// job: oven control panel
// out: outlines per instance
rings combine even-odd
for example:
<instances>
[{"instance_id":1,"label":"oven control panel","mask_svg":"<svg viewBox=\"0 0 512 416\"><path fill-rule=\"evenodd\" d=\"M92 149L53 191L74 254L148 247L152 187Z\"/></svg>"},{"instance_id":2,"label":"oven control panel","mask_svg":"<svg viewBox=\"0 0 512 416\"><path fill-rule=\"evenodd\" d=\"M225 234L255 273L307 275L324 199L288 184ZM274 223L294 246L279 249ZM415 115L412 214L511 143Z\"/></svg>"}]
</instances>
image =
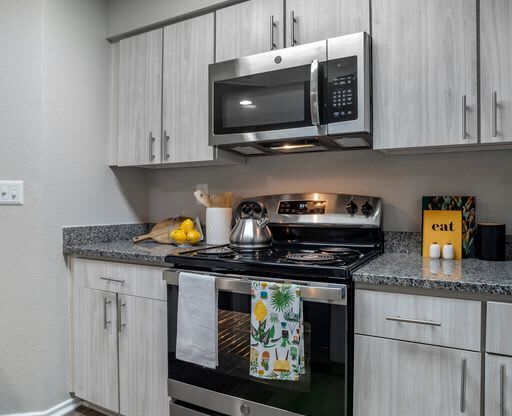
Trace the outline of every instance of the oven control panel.
<instances>
[{"instance_id":1,"label":"oven control panel","mask_svg":"<svg viewBox=\"0 0 512 416\"><path fill-rule=\"evenodd\" d=\"M334 123L358 119L357 80L357 57L353 56L330 61L328 62L328 123Z\"/></svg>"},{"instance_id":2,"label":"oven control panel","mask_svg":"<svg viewBox=\"0 0 512 416\"><path fill-rule=\"evenodd\" d=\"M278 208L278 214L299 215L322 215L326 213L327 201L307 200L302 200L300 201L280 201Z\"/></svg>"}]
</instances>

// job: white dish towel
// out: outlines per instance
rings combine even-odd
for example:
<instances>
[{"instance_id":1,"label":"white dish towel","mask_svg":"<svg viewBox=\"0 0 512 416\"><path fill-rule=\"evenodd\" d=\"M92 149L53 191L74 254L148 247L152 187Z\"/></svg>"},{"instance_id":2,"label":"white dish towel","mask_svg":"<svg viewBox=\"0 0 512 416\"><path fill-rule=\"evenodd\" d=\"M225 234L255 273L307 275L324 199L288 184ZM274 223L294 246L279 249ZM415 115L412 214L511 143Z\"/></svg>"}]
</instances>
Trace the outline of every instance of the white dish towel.
<instances>
[{"instance_id":1,"label":"white dish towel","mask_svg":"<svg viewBox=\"0 0 512 416\"><path fill-rule=\"evenodd\" d=\"M180 360L215 369L218 364L218 305L216 285L216 277L208 275L180 272L179 279L178 314L177 319L177 335L176 358Z\"/></svg>"}]
</instances>

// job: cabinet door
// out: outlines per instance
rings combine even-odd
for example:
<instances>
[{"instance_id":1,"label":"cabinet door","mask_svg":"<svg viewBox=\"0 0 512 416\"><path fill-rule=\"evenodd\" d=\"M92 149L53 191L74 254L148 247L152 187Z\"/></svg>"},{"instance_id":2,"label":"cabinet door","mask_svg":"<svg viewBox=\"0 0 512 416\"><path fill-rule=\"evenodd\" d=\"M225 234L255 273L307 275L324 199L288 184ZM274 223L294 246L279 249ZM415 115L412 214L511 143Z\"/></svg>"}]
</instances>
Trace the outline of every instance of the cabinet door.
<instances>
[{"instance_id":1,"label":"cabinet door","mask_svg":"<svg viewBox=\"0 0 512 416\"><path fill-rule=\"evenodd\" d=\"M119 398L118 381L117 335L116 324L117 319L116 304L116 294L74 286L73 291L73 343L74 391L77 397L114 412L118 412L118 402Z\"/></svg>"},{"instance_id":2,"label":"cabinet door","mask_svg":"<svg viewBox=\"0 0 512 416\"><path fill-rule=\"evenodd\" d=\"M370 33L370 9L369 0L286 0L287 10L287 35L286 40L287 46L292 46L326 39L343 35L365 31Z\"/></svg>"},{"instance_id":3,"label":"cabinet door","mask_svg":"<svg viewBox=\"0 0 512 416\"><path fill-rule=\"evenodd\" d=\"M512 3L508 0L486 0L480 2L480 11L481 35L480 39L481 51L481 136L483 143L500 142L512 142L512 74L510 69L512 65Z\"/></svg>"},{"instance_id":4,"label":"cabinet door","mask_svg":"<svg viewBox=\"0 0 512 416\"><path fill-rule=\"evenodd\" d=\"M512 358L508 357L486 354L485 366L486 370L485 381L485 416L508 416L512 415Z\"/></svg>"},{"instance_id":5,"label":"cabinet door","mask_svg":"<svg viewBox=\"0 0 512 416\"><path fill-rule=\"evenodd\" d=\"M216 62L224 61L284 47L284 9L282 0L252 0L221 9L216 12Z\"/></svg>"},{"instance_id":6,"label":"cabinet door","mask_svg":"<svg viewBox=\"0 0 512 416\"><path fill-rule=\"evenodd\" d=\"M372 0L372 16L374 103L374 147L378 149L391 149L477 143L477 71L476 0Z\"/></svg>"},{"instance_id":7,"label":"cabinet door","mask_svg":"<svg viewBox=\"0 0 512 416\"><path fill-rule=\"evenodd\" d=\"M480 398L481 354L477 353L413 343L356 335L355 340L354 395L354 416L406 416L410 415L421 416L451 416L463 413L467 416L480 415Z\"/></svg>"},{"instance_id":8,"label":"cabinet door","mask_svg":"<svg viewBox=\"0 0 512 416\"><path fill-rule=\"evenodd\" d=\"M167 392L168 367L167 362L167 302L125 295L119 295L119 375L120 397L120 413L126 416L167 416L169 411L169 403Z\"/></svg>"},{"instance_id":9,"label":"cabinet door","mask_svg":"<svg viewBox=\"0 0 512 416\"><path fill-rule=\"evenodd\" d=\"M161 105L162 83L162 28L153 31L128 38L120 41L119 71L118 134L118 166L143 165L161 163Z\"/></svg>"},{"instance_id":10,"label":"cabinet door","mask_svg":"<svg viewBox=\"0 0 512 416\"><path fill-rule=\"evenodd\" d=\"M165 27L164 34L164 95L163 99L164 117L164 146L163 162L170 163L191 162L212 160L214 156L213 147L208 146L208 65L214 61L214 14L209 14L202 16Z\"/></svg>"}]
</instances>

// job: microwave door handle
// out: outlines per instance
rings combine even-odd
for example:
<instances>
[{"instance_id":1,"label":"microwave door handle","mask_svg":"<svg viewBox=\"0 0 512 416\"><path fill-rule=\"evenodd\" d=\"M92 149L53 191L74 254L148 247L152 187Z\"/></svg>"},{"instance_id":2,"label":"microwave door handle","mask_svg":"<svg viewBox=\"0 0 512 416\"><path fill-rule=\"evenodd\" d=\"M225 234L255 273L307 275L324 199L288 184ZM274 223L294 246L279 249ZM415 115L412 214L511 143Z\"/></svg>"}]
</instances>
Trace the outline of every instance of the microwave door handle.
<instances>
[{"instance_id":1,"label":"microwave door handle","mask_svg":"<svg viewBox=\"0 0 512 416\"><path fill-rule=\"evenodd\" d=\"M319 60L315 60L311 63L310 80L310 99L311 119L313 126L320 126L319 100Z\"/></svg>"}]
</instances>

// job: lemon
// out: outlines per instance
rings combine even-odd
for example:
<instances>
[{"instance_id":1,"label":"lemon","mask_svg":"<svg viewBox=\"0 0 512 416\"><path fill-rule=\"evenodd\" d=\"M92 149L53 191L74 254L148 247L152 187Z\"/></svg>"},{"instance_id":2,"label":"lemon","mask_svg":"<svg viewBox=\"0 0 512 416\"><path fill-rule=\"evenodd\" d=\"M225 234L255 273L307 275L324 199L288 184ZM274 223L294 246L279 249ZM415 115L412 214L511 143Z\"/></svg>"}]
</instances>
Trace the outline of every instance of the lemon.
<instances>
[{"instance_id":1,"label":"lemon","mask_svg":"<svg viewBox=\"0 0 512 416\"><path fill-rule=\"evenodd\" d=\"M180 227L180 228L183 232L187 234L193 230L195 229L195 225L193 221L191 219L187 219L183 221Z\"/></svg>"},{"instance_id":2,"label":"lemon","mask_svg":"<svg viewBox=\"0 0 512 416\"><path fill-rule=\"evenodd\" d=\"M194 244L198 242L201 238L201 234L196 230L192 230L187 233L186 238L189 243Z\"/></svg>"},{"instance_id":3,"label":"lemon","mask_svg":"<svg viewBox=\"0 0 512 416\"><path fill-rule=\"evenodd\" d=\"M185 232L180 229L179 229L171 231L171 235L172 239L178 244L183 244L187 241L187 237L185 233Z\"/></svg>"}]
</instances>

